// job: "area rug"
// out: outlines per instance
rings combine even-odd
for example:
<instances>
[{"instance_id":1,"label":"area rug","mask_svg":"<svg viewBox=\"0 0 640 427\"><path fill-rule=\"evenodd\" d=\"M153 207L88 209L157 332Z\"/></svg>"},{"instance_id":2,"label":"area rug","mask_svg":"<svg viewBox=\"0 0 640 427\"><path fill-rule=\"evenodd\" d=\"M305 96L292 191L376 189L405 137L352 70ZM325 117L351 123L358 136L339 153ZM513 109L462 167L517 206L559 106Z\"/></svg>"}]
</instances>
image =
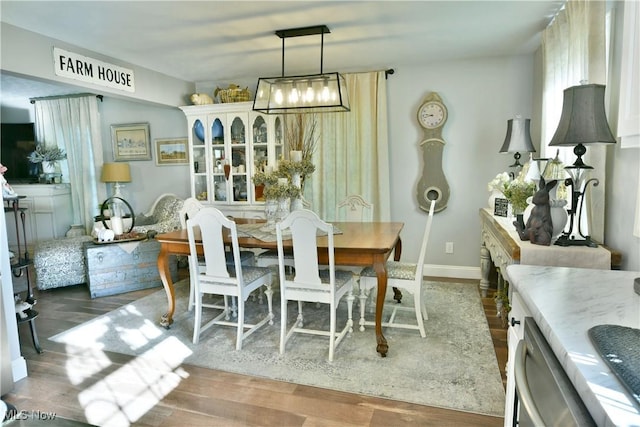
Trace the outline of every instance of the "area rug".
<instances>
[{"instance_id":1,"label":"area rug","mask_svg":"<svg viewBox=\"0 0 640 427\"><path fill-rule=\"evenodd\" d=\"M358 329L359 311L357 301L354 305L354 330L337 348L333 362L328 362L328 337L296 335L289 340L284 356L279 354L279 296L276 288L274 299L274 325L266 325L245 340L241 351L235 351L235 328L214 326L203 334L198 345L192 344L193 312L187 312L188 280L176 283L176 312L173 325L168 330L159 326L158 321L167 308L165 292L161 290L49 339L75 347L89 347L131 355L139 355L157 348L166 348L166 343L174 342L185 355L182 363L213 369L426 405L497 416L503 416L505 394L487 322L476 285L425 281L424 285L428 315L426 323L427 337L421 338L418 331L386 328L384 334L389 344L389 353L385 359L377 354L374 327L369 325L363 333ZM304 309L307 326L316 326L328 319L326 306L317 307L313 304L305 304ZM248 321L257 313L266 313L267 303L251 297L246 306ZM347 315L346 303L342 302L339 310L338 323L344 325ZM411 307L413 303L411 295L405 293L402 304ZM295 318L296 306L292 303L289 307L290 322ZM400 312L399 316L410 316L415 320L413 312ZM389 295L385 309L395 304ZM373 313L367 309L367 318L373 320Z\"/></svg>"}]
</instances>

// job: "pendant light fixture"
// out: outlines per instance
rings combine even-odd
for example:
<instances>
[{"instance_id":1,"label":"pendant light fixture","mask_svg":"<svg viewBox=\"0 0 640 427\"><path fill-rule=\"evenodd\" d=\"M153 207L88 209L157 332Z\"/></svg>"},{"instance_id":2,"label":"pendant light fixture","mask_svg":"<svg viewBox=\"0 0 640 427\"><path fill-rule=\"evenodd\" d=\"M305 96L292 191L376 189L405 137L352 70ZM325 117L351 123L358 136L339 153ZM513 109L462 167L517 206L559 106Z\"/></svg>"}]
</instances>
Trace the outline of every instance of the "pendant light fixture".
<instances>
[{"instance_id":1,"label":"pendant light fixture","mask_svg":"<svg viewBox=\"0 0 640 427\"><path fill-rule=\"evenodd\" d=\"M254 102L253 110L269 114L305 113L341 112L350 111L347 89L344 76L336 72L328 73L323 73L323 57L324 33L331 33L326 25L280 30L274 33L282 39L282 75L278 77L269 77L259 78ZM320 68L320 74L296 76L285 76L284 69L285 39L293 37L315 35L321 35Z\"/></svg>"}]
</instances>

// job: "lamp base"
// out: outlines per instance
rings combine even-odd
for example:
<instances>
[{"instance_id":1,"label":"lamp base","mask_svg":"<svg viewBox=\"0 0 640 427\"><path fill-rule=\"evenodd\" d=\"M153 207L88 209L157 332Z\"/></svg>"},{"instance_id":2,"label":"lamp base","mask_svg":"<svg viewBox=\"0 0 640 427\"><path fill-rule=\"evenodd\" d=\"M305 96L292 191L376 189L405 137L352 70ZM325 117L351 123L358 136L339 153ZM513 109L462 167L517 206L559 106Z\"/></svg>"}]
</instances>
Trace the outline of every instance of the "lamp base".
<instances>
[{"instance_id":1,"label":"lamp base","mask_svg":"<svg viewBox=\"0 0 640 427\"><path fill-rule=\"evenodd\" d=\"M566 234L563 234L556 240L555 245L566 247L571 246L585 246L595 248L599 245L589 237L591 236L587 236L583 239L576 239L576 238Z\"/></svg>"}]
</instances>

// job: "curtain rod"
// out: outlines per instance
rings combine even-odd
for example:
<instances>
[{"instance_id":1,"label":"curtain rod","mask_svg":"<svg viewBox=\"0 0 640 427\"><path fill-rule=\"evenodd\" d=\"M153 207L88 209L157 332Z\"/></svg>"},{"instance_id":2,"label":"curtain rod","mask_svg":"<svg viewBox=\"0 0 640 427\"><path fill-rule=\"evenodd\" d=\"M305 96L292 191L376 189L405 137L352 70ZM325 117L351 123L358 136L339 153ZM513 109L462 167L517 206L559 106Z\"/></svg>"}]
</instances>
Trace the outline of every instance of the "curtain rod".
<instances>
[{"instance_id":1,"label":"curtain rod","mask_svg":"<svg viewBox=\"0 0 640 427\"><path fill-rule=\"evenodd\" d=\"M54 96L42 97L30 98L30 103L33 104L37 101L54 99L71 98L89 96L96 96L102 103L103 99L103 95L97 95L90 93L81 93L79 94L62 95Z\"/></svg>"},{"instance_id":2,"label":"curtain rod","mask_svg":"<svg viewBox=\"0 0 640 427\"><path fill-rule=\"evenodd\" d=\"M358 74L365 73L378 72L383 70L371 70L369 71L363 71L345 72L340 74ZM388 76L394 74L395 72L394 68L384 69L385 77L385 79L388 79Z\"/></svg>"}]
</instances>

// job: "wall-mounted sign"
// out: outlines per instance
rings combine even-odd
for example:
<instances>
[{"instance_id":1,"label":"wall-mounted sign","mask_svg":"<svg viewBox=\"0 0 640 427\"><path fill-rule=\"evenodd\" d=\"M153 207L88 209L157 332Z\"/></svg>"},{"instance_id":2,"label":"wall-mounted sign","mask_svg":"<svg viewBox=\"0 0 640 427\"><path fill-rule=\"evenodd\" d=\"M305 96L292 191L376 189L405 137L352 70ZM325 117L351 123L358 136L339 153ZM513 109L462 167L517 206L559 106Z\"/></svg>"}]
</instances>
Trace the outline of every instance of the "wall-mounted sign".
<instances>
[{"instance_id":1,"label":"wall-mounted sign","mask_svg":"<svg viewBox=\"0 0 640 427\"><path fill-rule=\"evenodd\" d=\"M129 92L135 92L135 87L134 74L133 70L111 64L92 58L66 51L62 49L54 47L53 51L54 59L55 74L58 76L69 78Z\"/></svg>"}]
</instances>

